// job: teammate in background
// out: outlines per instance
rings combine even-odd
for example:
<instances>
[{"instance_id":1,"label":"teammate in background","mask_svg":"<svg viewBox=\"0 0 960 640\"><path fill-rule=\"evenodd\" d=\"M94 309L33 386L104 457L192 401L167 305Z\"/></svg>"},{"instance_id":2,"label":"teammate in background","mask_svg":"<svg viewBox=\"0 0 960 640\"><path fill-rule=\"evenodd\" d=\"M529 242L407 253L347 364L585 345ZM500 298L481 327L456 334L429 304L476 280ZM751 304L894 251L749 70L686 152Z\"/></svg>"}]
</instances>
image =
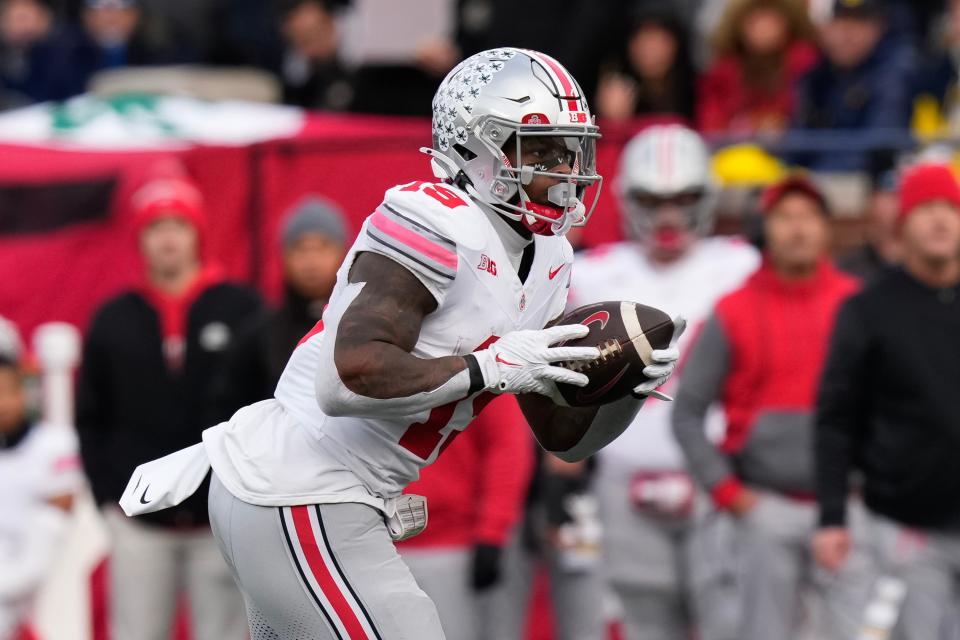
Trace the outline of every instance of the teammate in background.
<instances>
[{"instance_id":1,"label":"teammate in background","mask_svg":"<svg viewBox=\"0 0 960 640\"><path fill-rule=\"evenodd\" d=\"M504 548L519 521L533 466L533 443L523 416L514 398L502 397L492 402L435 464L424 469L419 479L408 486L406 492L426 496L430 511L430 525L422 534L398 544L401 556L420 586L436 605L447 640L480 640L491 637L491 626L503 613L490 595L499 591L503 572L510 570L505 564Z\"/></svg>"},{"instance_id":2,"label":"teammate in background","mask_svg":"<svg viewBox=\"0 0 960 640\"><path fill-rule=\"evenodd\" d=\"M0 638L16 640L27 637L26 623L30 616L33 598L52 568L70 521L70 513L75 495L83 483L75 436L70 426L39 424L29 419L22 371L18 362L21 350L19 339L12 325L0 317L0 488L0 624Z\"/></svg>"},{"instance_id":3,"label":"teammate in background","mask_svg":"<svg viewBox=\"0 0 960 640\"><path fill-rule=\"evenodd\" d=\"M727 562L729 550L705 548L707 536L723 526L698 497L670 428L671 403L651 400L635 426L599 454L593 489L599 500L603 533L603 571L623 605L626 636L629 640L685 639L696 626L703 640L731 640L737 637L735 600L720 563ZM696 133L680 125L650 127L631 140L621 155L619 179L625 241L595 249L578 260L571 289L570 306L615 299L636 300L687 318L694 327L685 340L692 340L718 298L740 285L759 264L759 252L740 238L706 237L713 228L715 189L710 173L708 149Z\"/></svg>"},{"instance_id":4,"label":"teammate in background","mask_svg":"<svg viewBox=\"0 0 960 640\"><path fill-rule=\"evenodd\" d=\"M716 506L735 515L739 591L742 601L740 640L765 640L795 637L803 624L800 593L813 588L822 608L823 638L846 640L856 637L872 578L866 556L854 558L840 575L828 576L814 571L810 545L816 525L816 505L814 501L813 404L834 318L842 302L859 288L856 279L835 269L829 259L830 225L828 204L813 182L798 174L770 186L761 196L765 250L763 265L738 289L718 301L689 355L672 416L673 427L697 483L709 492ZM707 438L706 415L710 406L717 401L723 404L728 426L721 442L715 444ZM859 517L857 536L864 533Z\"/></svg>"},{"instance_id":5,"label":"teammate in background","mask_svg":"<svg viewBox=\"0 0 960 640\"><path fill-rule=\"evenodd\" d=\"M595 172L595 141L599 134L579 86L557 61L534 51L506 48L482 52L460 63L442 82L434 100L432 166L443 183L414 182L387 190L383 203L368 217L346 257L324 318L294 351L272 399L239 410L230 421L205 431L202 443L137 468L120 503L129 514L165 508L193 493L212 465L210 508L214 532L244 594L253 640L284 638L444 638L436 608L419 587L390 540L413 536L427 525L425 501L402 492L496 394L514 393L540 445L570 460L583 459L614 439L628 426L644 401L671 373L678 354L675 347L653 352L654 362L632 394L611 404L576 409L559 405L558 382L584 386L587 376L551 363L597 359L599 348L550 346L589 333L585 325L545 327L565 309L573 253L563 234L589 219L584 193L602 180Z\"/></svg>"},{"instance_id":6,"label":"teammate in background","mask_svg":"<svg viewBox=\"0 0 960 640\"><path fill-rule=\"evenodd\" d=\"M135 522L123 516L115 506L130 470L143 461L196 441L207 421L211 400L211 383L236 329L260 310L259 298L252 290L229 283L204 254L205 215L203 198L195 186L182 175L151 179L134 194L131 205L145 271L142 287L123 293L101 306L89 326L78 384L76 417L82 456L96 503L101 507L110 535L110 615L112 630L118 640L169 638L180 593L184 592L190 606L192 635L195 640L230 640L244 636L243 604L210 532L206 503L199 498Z\"/></svg>"},{"instance_id":7,"label":"teammate in background","mask_svg":"<svg viewBox=\"0 0 960 640\"><path fill-rule=\"evenodd\" d=\"M284 300L280 307L262 314L241 327L227 354L214 391L219 419L227 419L240 407L271 397L288 359L300 340L320 319L336 280L336 274L345 253L347 230L342 212L332 203L317 196L307 196L296 204L284 221L280 239L284 276Z\"/></svg>"}]
</instances>

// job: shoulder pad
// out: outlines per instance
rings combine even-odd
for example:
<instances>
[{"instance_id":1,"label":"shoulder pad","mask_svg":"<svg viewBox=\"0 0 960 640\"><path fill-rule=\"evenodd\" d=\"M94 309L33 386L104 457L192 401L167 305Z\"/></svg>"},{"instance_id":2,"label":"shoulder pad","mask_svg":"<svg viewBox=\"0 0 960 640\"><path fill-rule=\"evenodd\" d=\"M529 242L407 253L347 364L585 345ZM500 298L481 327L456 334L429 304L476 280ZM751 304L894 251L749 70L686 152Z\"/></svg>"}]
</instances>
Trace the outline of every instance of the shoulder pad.
<instances>
[{"instance_id":1,"label":"shoulder pad","mask_svg":"<svg viewBox=\"0 0 960 640\"><path fill-rule=\"evenodd\" d=\"M454 242L453 244L480 251L489 232L488 224L481 209L471 201L466 193L448 184L418 181L388 189L382 207L402 216Z\"/></svg>"}]
</instances>

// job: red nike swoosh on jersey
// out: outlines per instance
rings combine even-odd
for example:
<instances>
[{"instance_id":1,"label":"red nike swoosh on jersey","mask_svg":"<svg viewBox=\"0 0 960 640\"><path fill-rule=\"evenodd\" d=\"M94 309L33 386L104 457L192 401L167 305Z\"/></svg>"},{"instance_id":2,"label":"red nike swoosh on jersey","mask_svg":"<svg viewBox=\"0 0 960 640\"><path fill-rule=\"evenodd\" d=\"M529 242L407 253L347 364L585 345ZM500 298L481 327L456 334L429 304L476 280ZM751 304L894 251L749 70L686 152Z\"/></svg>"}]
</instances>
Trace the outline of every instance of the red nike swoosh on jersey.
<instances>
[{"instance_id":1,"label":"red nike swoosh on jersey","mask_svg":"<svg viewBox=\"0 0 960 640\"><path fill-rule=\"evenodd\" d=\"M554 270L550 270L548 274L548 276L550 280L554 279L557 274L567 265L563 264L562 264Z\"/></svg>"},{"instance_id":2,"label":"red nike swoosh on jersey","mask_svg":"<svg viewBox=\"0 0 960 640\"><path fill-rule=\"evenodd\" d=\"M498 353L495 358L495 361L506 365L516 367L521 365L514 363L505 360L501 358L501 357Z\"/></svg>"}]
</instances>

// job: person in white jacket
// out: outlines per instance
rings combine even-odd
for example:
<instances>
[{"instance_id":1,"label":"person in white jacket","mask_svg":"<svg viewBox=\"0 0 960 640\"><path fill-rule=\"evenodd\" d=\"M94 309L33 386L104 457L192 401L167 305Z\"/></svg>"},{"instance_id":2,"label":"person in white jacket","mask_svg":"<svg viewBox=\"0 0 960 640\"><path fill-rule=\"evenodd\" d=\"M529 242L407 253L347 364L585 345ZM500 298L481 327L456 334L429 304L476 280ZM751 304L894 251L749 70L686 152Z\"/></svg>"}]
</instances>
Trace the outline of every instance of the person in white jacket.
<instances>
[{"instance_id":1,"label":"person in white jacket","mask_svg":"<svg viewBox=\"0 0 960 640\"><path fill-rule=\"evenodd\" d=\"M0 339L0 485L3 489L0 493L0 640L18 639L30 614L33 598L52 568L67 528L74 496L83 480L73 430L64 426L36 423L29 419L22 371L19 362L19 339ZM9 329L9 323L1 322L0 328Z\"/></svg>"}]
</instances>

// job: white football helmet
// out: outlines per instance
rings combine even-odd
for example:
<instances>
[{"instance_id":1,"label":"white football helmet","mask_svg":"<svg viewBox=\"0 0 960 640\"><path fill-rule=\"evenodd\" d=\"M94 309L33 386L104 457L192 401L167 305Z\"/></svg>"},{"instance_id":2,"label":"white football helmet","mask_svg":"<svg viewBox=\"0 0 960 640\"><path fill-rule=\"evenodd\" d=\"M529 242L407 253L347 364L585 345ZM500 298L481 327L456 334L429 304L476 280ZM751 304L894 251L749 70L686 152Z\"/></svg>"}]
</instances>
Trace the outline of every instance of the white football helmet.
<instances>
[{"instance_id":1,"label":"white football helmet","mask_svg":"<svg viewBox=\"0 0 960 640\"><path fill-rule=\"evenodd\" d=\"M710 168L710 154L702 138L695 132L681 125L656 125L646 129L634 137L626 146L621 155L618 181L623 213L623 225L626 236L635 239L642 239L649 232L654 212L658 206L668 203L681 207L692 229L700 235L707 235L712 229L716 191Z\"/></svg>"},{"instance_id":2,"label":"white football helmet","mask_svg":"<svg viewBox=\"0 0 960 640\"><path fill-rule=\"evenodd\" d=\"M523 224L535 233L563 235L572 227L585 225L595 207L602 179L596 172L596 141L600 136L580 86L564 67L547 55L530 50L503 48L481 52L461 62L443 80L433 100L433 146L422 150L432 156L435 174L458 184L477 202ZM524 189L537 175L563 180L549 189L547 195L552 207L531 202ZM533 165L515 166L513 160L521 157L521 150L541 156L542 160ZM597 186L589 209L583 204L586 188ZM556 169L569 165L569 173Z\"/></svg>"}]
</instances>

